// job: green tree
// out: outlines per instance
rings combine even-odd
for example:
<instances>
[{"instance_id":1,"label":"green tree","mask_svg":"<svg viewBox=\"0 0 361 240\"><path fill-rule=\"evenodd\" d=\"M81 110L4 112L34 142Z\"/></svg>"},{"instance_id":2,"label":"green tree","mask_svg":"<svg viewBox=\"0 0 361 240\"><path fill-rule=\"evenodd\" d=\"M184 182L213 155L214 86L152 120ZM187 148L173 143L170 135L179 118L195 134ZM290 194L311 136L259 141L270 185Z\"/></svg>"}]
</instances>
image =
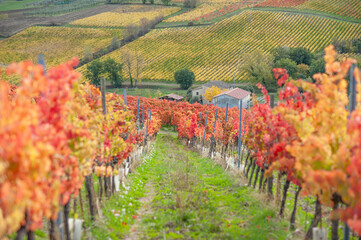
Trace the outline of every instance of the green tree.
<instances>
[{"instance_id":1,"label":"green tree","mask_svg":"<svg viewBox=\"0 0 361 240\"><path fill-rule=\"evenodd\" d=\"M320 58L316 60L313 60L310 66L310 76L312 77L314 74L319 73L324 73L325 71L325 62L323 58Z\"/></svg>"},{"instance_id":2,"label":"green tree","mask_svg":"<svg viewBox=\"0 0 361 240\"><path fill-rule=\"evenodd\" d=\"M184 7L189 8L196 8L197 4L198 4L198 0L185 0L184 3Z\"/></svg>"},{"instance_id":3,"label":"green tree","mask_svg":"<svg viewBox=\"0 0 361 240\"><path fill-rule=\"evenodd\" d=\"M297 77L295 76L297 72L297 66L296 62L288 58L283 58L275 62L274 67L277 68L282 68L286 69L289 75L293 78Z\"/></svg>"},{"instance_id":4,"label":"green tree","mask_svg":"<svg viewBox=\"0 0 361 240\"><path fill-rule=\"evenodd\" d=\"M161 0L163 4L167 6L170 5L171 1L172 0Z\"/></svg>"},{"instance_id":5,"label":"green tree","mask_svg":"<svg viewBox=\"0 0 361 240\"><path fill-rule=\"evenodd\" d=\"M306 79L310 77L310 66L309 66L305 64L301 64L297 65L297 78Z\"/></svg>"},{"instance_id":6,"label":"green tree","mask_svg":"<svg viewBox=\"0 0 361 240\"><path fill-rule=\"evenodd\" d=\"M244 55L243 59L247 60L242 63L240 70L246 72L248 79L254 83L260 83L266 87L268 91L276 91L277 87L278 87L277 82L274 78L272 74L273 64L273 55L264 55L261 50L255 50L255 51L248 53Z\"/></svg>"},{"instance_id":7,"label":"green tree","mask_svg":"<svg viewBox=\"0 0 361 240\"><path fill-rule=\"evenodd\" d=\"M312 60L313 58L313 54L307 49L303 47L298 47L296 48L291 48L290 51L290 59L294 61L298 64L302 64L311 65Z\"/></svg>"},{"instance_id":8,"label":"green tree","mask_svg":"<svg viewBox=\"0 0 361 240\"><path fill-rule=\"evenodd\" d=\"M100 79L101 75L103 72L103 65L99 59L96 59L88 64L86 68L85 77L90 80L90 82L94 85L99 86L100 84Z\"/></svg>"},{"instance_id":9,"label":"green tree","mask_svg":"<svg viewBox=\"0 0 361 240\"><path fill-rule=\"evenodd\" d=\"M117 63L114 59L108 58L102 63L103 65L103 71L106 75L107 76L106 79L107 81L111 82L112 85L116 87L120 87L122 83L123 79L122 74L122 69L123 65L119 63Z\"/></svg>"},{"instance_id":10,"label":"green tree","mask_svg":"<svg viewBox=\"0 0 361 240\"><path fill-rule=\"evenodd\" d=\"M274 57L274 61L276 62L284 58L290 58L290 48L286 46L281 47L280 45L279 47L277 47L271 50L271 53Z\"/></svg>"},{"instance_id":11,"label":"green tree","mask_svg":"<svg viewBox=\"0 0 361 240\"><path fill-rule=\"evenodd\" d=\"M182 69L175 72L174 77L177 83L180 84L181 88L183 89L187 89L190 87L191 87L195 80L195 76L194 73L187 69Z\"/></svg>"}]
</instances>

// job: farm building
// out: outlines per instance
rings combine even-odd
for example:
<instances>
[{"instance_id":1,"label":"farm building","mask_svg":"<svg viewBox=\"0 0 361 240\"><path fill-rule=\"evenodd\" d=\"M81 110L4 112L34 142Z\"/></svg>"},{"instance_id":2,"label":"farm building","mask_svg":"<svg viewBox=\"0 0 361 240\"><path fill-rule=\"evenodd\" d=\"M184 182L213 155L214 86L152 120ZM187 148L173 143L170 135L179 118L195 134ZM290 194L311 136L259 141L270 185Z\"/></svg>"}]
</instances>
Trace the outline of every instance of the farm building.
<instances>
[{"instance_id":1,"label":"farm building","mask_svg":"<svg viewBox=\"0 0 361 240\"><path fill-rule=\"evenodd\" d=\"M230 90L229 90L219 94L214 97L213 98L212 103L217 106L222 107L226 107L227 103L230 108L234 107L238 107L239 108L241 100L242 102L242 108L246 108L250 100L251 92L249 92L240 88L235 88Z\"/></svg>"},{"instance_id":2,"label":"farm building","mask_svg":"<svg viewBox=\"0 0 361 240\"><path fill-rule=\"evenodd\" d=\"M181 101L185 98L183 97L178 95L171 93L173 94L164 95L166 96L159 97L159 99L163 99L173 101Z\"/></svg>"},{"instance_id":3,"label":"farm building","mask_svg":"<svg viewBox=\"0 0 361 240\"><path fill-rule=\"evenodd\" d=\"M198 96L200 98L201 96L204 97L204 95L207 89L213 87L213 86L217 87L221 89L230 89L231 87L231 85L227 83L220 81L211 81L206 83L201 86L193 88L192 91L192 97ZM205 101L204 99L205 103L209 103L206 99Z\"/></svg>"}]
</instances>

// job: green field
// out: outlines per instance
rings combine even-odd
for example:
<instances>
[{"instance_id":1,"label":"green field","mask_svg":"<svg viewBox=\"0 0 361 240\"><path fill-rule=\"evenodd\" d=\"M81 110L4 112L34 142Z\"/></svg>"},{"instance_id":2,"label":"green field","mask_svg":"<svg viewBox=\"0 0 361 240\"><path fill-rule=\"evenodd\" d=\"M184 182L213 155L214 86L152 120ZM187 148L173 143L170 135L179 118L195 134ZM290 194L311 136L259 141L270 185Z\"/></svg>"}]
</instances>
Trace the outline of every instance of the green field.
<instances>
[{"instance_id":1,"label":"green field","mask_svg":"<svg viewBox=\"0 0 361 240\"><path fill-rule=\"evenodd\" d=\"M24 0L20 1L14 0L2 0L4 1L0 2L0 12L4 11L15 10L27 8L32 7L30 6L26 6L26 4L38 1L39 0Z\"/></svg>"}]
</instances>

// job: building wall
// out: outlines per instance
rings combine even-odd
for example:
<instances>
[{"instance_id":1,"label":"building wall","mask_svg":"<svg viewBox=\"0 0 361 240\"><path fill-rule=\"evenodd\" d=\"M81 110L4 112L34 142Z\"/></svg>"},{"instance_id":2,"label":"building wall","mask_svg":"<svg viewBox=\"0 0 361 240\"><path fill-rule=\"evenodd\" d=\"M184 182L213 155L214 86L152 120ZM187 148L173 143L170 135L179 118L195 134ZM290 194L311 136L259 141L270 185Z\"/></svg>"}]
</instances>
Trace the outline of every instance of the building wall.
<instances>
[{"instance_id":1,"label":"building wall","mask_svg":"<svg viewBox=\"0 0 361 240\"><path fill-rule=\"evenodd\" d=\"M229 109L230 108L235 107L239 108L240 104L240 100L237 99L227 95L222 95L213 99L212 103L222 108L225 108L228 102ZM250 95L249 95L242 99L242 107L245 108L247 107L247 103L250 99Z\"/></svg>"}]
</instances>

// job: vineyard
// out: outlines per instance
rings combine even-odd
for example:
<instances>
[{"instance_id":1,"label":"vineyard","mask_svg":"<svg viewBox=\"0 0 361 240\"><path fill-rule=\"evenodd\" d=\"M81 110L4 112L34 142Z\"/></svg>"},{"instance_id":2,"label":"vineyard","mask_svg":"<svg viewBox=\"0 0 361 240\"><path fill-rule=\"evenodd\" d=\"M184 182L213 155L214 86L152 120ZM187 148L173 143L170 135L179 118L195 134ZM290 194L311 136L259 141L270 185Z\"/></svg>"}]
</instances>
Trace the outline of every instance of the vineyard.
<instances>
[{"instance_id":1,"label":"vineyard","mask_svg":"<svg viewBox=\"0 0 361 240\"><path fill-rule=\"evenodd\" d=\"M245 27L249 19L250 11L245 11L240 14L224 20L208 27L200 27L168 29L156 29L127 45L126 48L139 51L148 62L143 75L144 79L157 80L166 80L171 81L175 70L187 67L195 73L197 82L207 81L212 78L231 82L236 71L236 81L244 81L243 73L238 73L238 60L246 53L259 49L267 53L274 47L286 45L290 47L301 46L308 48L313 52L321 50L326 45L331 43L333 38L338 37L346 40L361 37L361 25L333 20L326 18L258 11L253 11L249 28L250 30L247 36ZM121 49L105 56L121 61ZM84 66L78 70L82 72L87 68Z\"/></svg>"},{"instance_id":2,"label":"vineyard","mask_svg":"<svg viewBox=\"0 0 361 240\"><path fill-rule=\"evenodd\" d=\"M0 13L0 31L13 26L12 36L0 40L0 240L45 239L57 240L130 239L195 239L326 240L361 240L361 0L206 0L142 1L112 1L86 0L72 1L42 0L29 2L22 10L17 4L6 3L6 7L17 10ZM227 82L252 91L250 100L239 100L239 107L220 107L202 102L232 88L214 86L204 90L200 85L211 80L222 86ZM182 95L182 100L173 95L174 101L158 99L162 94L161 90ZM186 84L181 77L194 76L196 83ZM28 19L30 27L19 32ZM75 10L74 15L61 15Z\"/></svg>"},{"instance_id":3,"label":"vineyard","mask_svg":"<svg viewBox=\"0 0 361 240\"><path fill-rule=\"evenodd\" d=\"M249 0L245 0L237 3L228 4L222 3L202 4L193 10L167 19L166 18L165 22L182 22L193 21L197 22L199 21L203 21L207 22L211 20L225 15L236 11L240 9L248 8L253 6L253 4L257 4L258 2L262 2L262 0L255 1L255 2Z\"/></svg>"},{"instance_id":4,"label":"vineyard","mask_svg":"<svg viewBox=\"0 0 361 240\"><path fill-rule=\"evenodd\" d=\"M244 109L230 108L223 109L213 106L109 94L101 93L95 86L78 84L80 75L72 69L77 63L76 59L50 69L46 74L41 65L35 65L30 62L12 63L7 70L7 74L20 74L23 79L18 88L1 81L0 129L2 178L0 186L2 200L0 205L1 213L0 236L15 233L33 235L33 231L42 227L44 217L48 219L50 224L49 237L54 240L56 233L56 220L60 208L64 210L66 237L70 240L68 223L70 200L79 198L79 191L85 182L90 217L94 220L99 209L94 191L93 176L98 176L100 190L96 192L103 202L102 195L109 196L116 193L116 182L121 181L128 173L130 164L140 158L141 154L148 149L162 125L176 126L178 138L194 148L225 164L229 168L240 169L248 179L248 187L256 187L279 206L279 216L284 218L289 186L298 186L293 201L293 208L290 220L291 229L295 228L298 197L300 193L316 198L314 217L305 238L310 239L313 227L317 227L321 220L322 210L332 208L334 216L331 220L331 239L338 239L339 219L346 223L357 234L361 234L361 219L359 213L361 204L360 185L360 111L361 71L354 65L356 61L349 58L336 63L336 53L331 45L325 49L326 73L314 75L316 83L288 80L288 73L283 69L274 69L273 73L280 87L277 105L273 102L263 86L258 84L264 95L265 103L261 104L255 100ZM348 84L344 77L351 71L350 92L348 97Z\"/></svg>"},{"instance_id":5,"label":"vineyard","mask_svg":"<svg viewBox=\"0 0 361 240\"><path fill-rule=\"evenodd\" d=\"M113 38L116 37L120 39L122 38L122 29L116 29L84 28L54 27L42 27L38 26L29 28L5 40L1 41L0 48L0 63L7 64L16 61L22 61L28 59L33 61L37 60L38 54L44 54L46 61L49 66L54 66L69 59L74 56L83 57L85 48L87 47L91 49L91 51L96 51L109 46Z\"/></svg>"},{"instance_id":6,"label":"vineyard","mask_svg":"<svg viewBox=\"0 0 361 240\"><path fill-rule=\"evenodd\" d=\"M168 7L161 7L157 8L153 8L149 11L134 11L134 9L130 9L129 13L122 9L117 11L124 11L126 12L107 12L96 15L91 17L80 19L70 23L72 25L86 26L97 27L125 27L126 25L133 24L138 25L141 23L141 19L152 19L159 16L165 17L176 12L180 10L180 8Z\"/></svg>"},{"instance_id":7,"label":"vineyard","mask_svg":"<svg viewBox=\"0 0 361 240\"><path fill-rule=\"evenodd\" d=\"M296 7L297 9L302 10L311 10L321 12L332 13L332 14L344 16L353 18L357 19L361 19L361 2L356 0L335 0L327 1L327 5L325 2L318 0L310 0Z\"/></svg>"}]
</instances>

